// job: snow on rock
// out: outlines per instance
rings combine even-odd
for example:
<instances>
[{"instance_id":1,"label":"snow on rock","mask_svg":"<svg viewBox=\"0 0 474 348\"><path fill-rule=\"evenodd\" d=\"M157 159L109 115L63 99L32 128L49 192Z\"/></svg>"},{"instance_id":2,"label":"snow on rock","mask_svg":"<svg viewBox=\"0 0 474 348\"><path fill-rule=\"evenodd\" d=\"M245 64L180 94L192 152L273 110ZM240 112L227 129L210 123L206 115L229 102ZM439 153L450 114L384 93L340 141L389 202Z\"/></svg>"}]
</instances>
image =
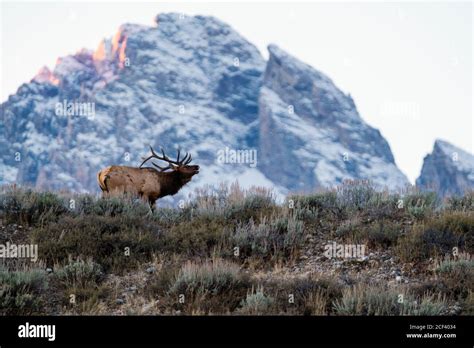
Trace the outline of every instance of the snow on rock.
<instances>
[{"instance_id":1,"label":"snow on rock","mask_svg":"<svg viewBox=\"0 0 474 348\"><path fill-rule=\"evenodd\" d=\"M351 98L340 91L328 77L273 45L269 46L270 58L266 63L257 48L228 25L213 17L199 16L183 16L174 12L156 16L156 26L122 25L114 37L101 41L95 51L82 50L73 55L60 58L52 71L45 68L28 83L24 84L2 106L2 121L0 125L0 162L2 169L1 183L15 182L43 189L68 189L80 192L97 192L96 172L111 164L137 166L148 151L148 144L156 147L163 146L172 157L178 147L192 153L195 162L203 169L179 194L177 198L189 195L196 187L238 181L242 187L261 186L273 189L279 199L293 190L309 191L318 187L338 184L345 179L369 179L382 186L397 187L408 182L396 166L388 144L378 131L367 125L360 117ZM257 167L251 167L246 163L221 163L217 161L218 153L226 148L238 151L256 151L258 159ZM94 115L57 115L56 106L64 102L93 104ZM15 153L21 153L21 161L15 161Z\"/></svg>"},{"instance_id":2,"label":"snow on rock","mask_svg":"<svg viewBox=\"0 0 474 348\"><path fill-rule=\"evenodd\" d=\"M443 140L436 140L432 152L425 157L420 176L416 180L417 186L424 190L433 190L437 192L442 196L457 195L462 195L465 191L474 189L474 156L471 154Z\"/></svg>"},{"instance_id":3,"label":"snow on rock","mask_svg":"<svg viewBox=\"0 0 474 348\"><path fill-rule=\"evenodd\" d=\"M389 146L378 130L367 125L360 117L351 98L343 94L328 77L293 57L275 45L269 45L270 58L266 68L263 86L260 91L260 154L263 163L261 170L273 181L290 189L300 191L310 190L319 186L327 187L342 183L345 179L358 180L369 180L378 186L393 189L401 188L408 184L407 178L396 166Z\"/></svg>"}]
</instances>

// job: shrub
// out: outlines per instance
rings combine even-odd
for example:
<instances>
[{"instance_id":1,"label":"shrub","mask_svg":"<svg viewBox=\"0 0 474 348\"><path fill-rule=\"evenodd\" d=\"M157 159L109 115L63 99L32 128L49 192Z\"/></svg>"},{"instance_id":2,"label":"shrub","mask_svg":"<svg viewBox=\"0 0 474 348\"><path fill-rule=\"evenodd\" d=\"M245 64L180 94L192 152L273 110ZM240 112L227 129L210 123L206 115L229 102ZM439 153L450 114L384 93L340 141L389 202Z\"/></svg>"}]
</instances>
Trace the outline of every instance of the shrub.
<instances>
[{"instance_id":1,"label":"shrub","mask_svg":"<svg viewBox=\"0 0 474 348\"><path fill-rule=\"evenodd\" d=\"M180 270L173 285L170 287L170 291L176 293L192 293L197 294L208 293L216 294L234 286L240 282L239 275L239 266L218 259L213 262L201 264L191 262L187 262Z\"/></svg>"},{"instance_id":2,"label":"shrub","mask_svg":"<svg viewBox=\"0 0 474 348\"><path fill-rule=\"evenodd\" d=\"M149 278L144 289L145 294L150 298L154 298L157 296L165 296L168 292L170 288L174 285L178 275L180 268L173 263L171 263L161 267L155 272L154 272L153 276Z\"/></svg>"},{"instance_id":3,"label":"shrub","mask_svg":"<svg viewBox=\"0 0 474 348\"><path fill-rule=\"evenodd\" d=\"M469 252L472 252L474 245L474 215L471 213L449 212L445 212L427 222L415 224L409 232L400 240L396 250L403 261L418 261L453 252L453 248L464 249Z\"/></svg>"},{"instance_id":4,"label":"shrub","mask_svg":"<svg viewBox=\"0 0 474 348\"><path fill-rule=\"evenodd\" d=\"M466 212L464 211L473 211L474 209L474 191L469 191L471 192L466 192L465 195L461 196L452 196L447 199L446 209L449 210Z\"/></svg>"},{"instance_id":5,"label":"shrub","mask_svg":"<svg viewBox=\"0 0 474 348\"><path fill-rule=\"evenodd\" d=\"M351 211L367 209L373 205L375 201L379 200L380 193L375 190L371 185L367 184L362 184L350 185L344 184L337 187L337 196L340 206L347 211Z\"/></svg>"},{"instance_id":6,"label":"shrub","mask_svg":"<svg viewBox=\"0 0 474 348\"><path fill-rule=\"evenodd\" d=\"M80 287L84 288L90 285L94 285L100 282L103 278L103 274L100 265L94 262L90 259L86 260L88 261L79 260L71 262L65 266L61 268L55 273L55 277L65 286L70 287Z\"/></svg>"},{"instance_id":7,"label":"shrub","mask_svg":"<svg viewBox=\"0 0 474 348\"><path fill-rule=\"evenodd\" d=\"M200 192L182 208L160 208L151 213L148 205L139 200L124 196L97 199L94 195L80 195L45 193L25 189L5 188L0 191L0 219L4 224L0 232L0 241L38 244L39 258L57 271L50 275L38 270L22 270L23 261L10 259L4 262L12 271L0 270L0 314L111 314L116 312L208 314L212 313L316 315L415 315L474 314L474 280L472 259L466 255L474 250L474 211L472 207L473 193L448 199L443 206L438 206L433 194L412 192L403 196L404 209L399 208L399 195L379 192L369 185L348 185L329 191L289 197L285 205L277 205L270 191L258 189L243 190L233 185ZM334 271L338 278L299 277L318 259L317 250L326 235L367 245L371 249L392 248L385 253L374 252L367 262L357 264L324 262L321 269ZM370 285L362 281L380 267L389 272L395 267L405 270L414 266L411 278L421 280L410 285ZM156 266L156 254L161 256L160 268L145 274L136 270L153 261ZM316 248L309 259L296 259L302 247L308 252ZM357 285L348 275L358 271L362 272ZM235 246L239 248L238 264L231 263ZM431 259L441 259L433 269ZM137 291L128 290L132 283L137 285ZM290 277L287 272L293 272L292 261L297 269ZM74 208L68 203L71 196L75 202ZM258 283L248 276L253 271ZM75 304L70 302L70 295L75 295ZM272 266L277 272L265 273ZM115 301L118 295L125 303ZM400 293L405 298L399 303ZM184 303L178 302L184 294Z\"/></svg>"},{"instance_id":8,"label":"shrub","mask_svg":"<svg viewBox=\"0 0 474 348\"><path fill-rule=\"evenodd\" d=\"M292 210L289 210L293 215L295 219L303 221L309 225L316 225L316 227L319 223L319 220L320 214L317 209L311 207L299 206L295 208L289 208Z\"/></svg>"},{"instance_id":9,"label":"shrub","mask_svg":"<svg viewBox=\"0 0 474 348\"><path fill-rule=\"evenodd\" d=\"M230 204L226 207L224 215L226 219L237 221L245 222L251 220L249 219L259 220L262 216L266 216L272 212L274 206L274 202L272 197L263 195L255 194L249 194L241 201L234 203Z\"/></svg>"},{"instance_id":10,"label":"shrub","mask_svg":"<svg viewBox=\"0 0 474 348\"><path fill-rule=\"evenodd\" d=\"M52 223L45 227L37 228L31 231L31 239L38 244L39 257L51 265L57 263L64 264L71 258L92 258L103 267L105 272L111 269L120 273L135 266L139 262L147 261L151 259L153 253L160 248L159 238L160 232L159 227L148 221L137 218L134 219L91 215L86 218L79 216L74 217L66 216L60 218L58 222ZM125 248L130 251L130 256L126 255Z\"/></svg>"},{"instance_id":11,"label":"shrub","mask_svg":"<svg viewBox=\"0 0 474 348\"><path fill-rule=\"evenodd\" d=\"M58 269L54 274L54 283L57 290L59 290L55 295L58 302L72 310L72 313L79 314L84 313L95 314L99 309L100 301L108 296L111 290L106 287L101 285L101 283L105 277L100 265L90 259L86 260L72 260L66 265ZM74 295L75 303L70 303L71 295Z\"/></svg>"},{"instance_id":12,"label":"shrub","mask_svg":"<svg viewBox=\"0 0 474 348\"><path fill-rule=\"evenodd\" d=\"M156 209L153 213L153 217L157 222L166 227L170 227L185 221L190 221L192 217L192 211L189 207L181 209L164 208Z\"/></svg>"},{"instance_id":13,"label":"shrub","mask_svg":"<svg viewBox=\"0 0 474 348\"><path fill-rule=\"evenodd\" d=\"M225 222L220 219L210 219L200 216L191 220L180 222L175 225L169 227L169 230L162 234L160 241L163 250L191 255L210 256L214 248L216 248L223 240L225 226Z\"/></svg>"},{"instance_id":14,"label":"shrub","mask_svg":"<svg viewBox=\"0 0 474 348\"><path fill-rule=\"evenodd\" d=\"M89 215L112 216L124 216L142 218L151 214L150 208L148 204L141 200L128 195L106 197L95 199L89 195L80 195L75 197L76 203L76 208L73 210L80 214Z\"/></svg>"},{"instance_id":15,"label":"shrub","mask_svg":"<svg viewBox=\"0 0 474 348\"><path fill-rule=\"evenodd\" d=\"M303 233L304 231L302 222L292 217L276 217L269 220L264 219L261 223L257 224L252 220L246 224L239 224L234 230L230 232L230 243L232 247L238 247L240 257L254 256L267 257L290 256L300 246L303 241Z\"/></svg>"},{"instance_id":16,"label":"shrub","mask_svg":"<svg viewBox=\"0 0 474 348\"><path fill-rule=\"evenodd\" d=\"M366 209L361 212L370 220L384 220L395 219L397 220L403 218L405 214L404 210L400 204L401 197L397 194L389 194L386 192L377 192L369 201Z\"/></svg>"},{"instance_id":17,"label":"shrub","mask_svg":"<svg viewBox=\"0 0 474 348\"><path fill-rule=\"evenodd\" d=\"M261 287L256 290L252 289L251 293L249 293L245 299L241 301L241 308L237 309L240 314L256 315L263 315L269 313L274 303L274 299L264 294L263 289Z\"/></svg>"},{"instance_id":18,"label":"shrub","mask_svg":"<svg viewBox=\"0 0 474 348\"><path fill-rule=\"evenodd\" d=\"M404 233L404 229L399 222L386 219L370 224L362 223L360 216L356 216L343 222L336 230L336 236L355 243L360 243L364 242L367 243L369 248L376 248L378 247L387 248L397 243L399 237Z\"/></svg>"},{"instance_id":19,"label":"shrub","mask_svg":"<svg viewBox=\"0 0 474 348\"><path fill-rule=\"evenodd\" d=\"M404 233L403 229L398 223L394 223L390 221L381 221L375 225L370 227L367 232L367 239L369 248L378 246L383 248L387 248L395 244L400 236Z\"/></svg>"},{"instance_id":20,"label":"shrub","mask_svg":"<svg viewBox=\"0 0 474 348\"><path fill-rule=\"evenodd\" d=\"M58 216L67 212L65 201L59 197L55 193L47 192L37 192L30 189L21 189L11 188L2 192L0 196L0 210L5 217L8 223L20 223L34 224L43 221L53 221L57 220Z\"/></svg>"},{"instance_id":21,"label":"shrub","mask_svg":"<svg viewBox=\"0 0 474 348\"><path fill-rule=\"evenodd\" d=\"M225 207L229 199L229 187L225 184L221 184L218 188L208 185L196 189L195 192L194 208L201 210L217 210L221 211L221 208ZM239 200L244 196L244 192L239 188Z\"/></svg>"},{"instance_id":22,"label":"shrub","mask_svg":"<svg viewBox=\"0 0 474 348\"><path fill-rule=\"evenodd\" d=\"M401 213L401 211L398 207L399 195L391 195L385 191L381 192L376 190L371 184L359 183L355 184L344 184L339 186L334 190L324 191L309 195L290 196L289 200L294 203L296 212L302 217L314 218L318 216L324 216L327 218L328 213L331 218L342 219L359 212L373 219L380 219L392 217Z\"/></svg>"},{"instance_id":23,"label":"shrub","mask_svg":"<svg viewBox=\"0 0 474 348\"><path fill-rule=\"evenodd\" d=\"M422 219L430 213L435 209L438 203L438 198L436 192L416 192L409 194L404 197L404 205L411 216L417 219Z\"/></svg>"},{"instance_id":24,"label":"shrub","mask_svg":"<svg viewBox=\"0 0 474 348\"><path fill-rule=\"evenodd\" d=\"M413 301L408 307L406 315L432 316L444 315L447 309L448 305L445 298L439 295L437 296L431 295L426 295L421 298L420 303Z\"/></svg>"},{"instance_id":25,"label":"shrub","mask_svg":"<svg viewBox=\"0 0 474 348\"><path fill-rule=\"evenodd\" d=\"M464 301L462 303L464 308L462 313L466 315L474 315L474 291L471 289L468 290L468 295Z\"/></svg>"},{"instance_id":26,"label":"shrub","mask_svg":"<svg viewBox=\"0 0 474 348\"><path fill-rule=\"evenodd\" d=\"M337 315L441 315L446 311L447 307L446 301L443 297L425 296L417 300L403 290L389 289L379 287L359 284L343 291L342 299L334 301L334 309Z\"/></svg>"},{"instance_id":27,"label":"shrub","mask_svg":"<svg viewBox=\"0 0 474 348\"><path fill-rule=\"evenodd\" d=\"M463 299L468 297L468 292L474 288L474 261L469 254L460 254L458 258L446 257L443 261L439 262L435 270L445 285L445 292L448 296L452 296L456 299Z\"/></svg>"},{"instance_id":28,"label":"shrub","mask_svg":"<svg viewBox=\"0 0 474 348\"><path fill-rule=\"evenodd\" d=\"M288 197L288 205L291 201L296 211L301 211L301 214L307 214L310 216L316 216L317 214L321 215L321 213L330 214L334 216L339 216L341 213L341 209L339 205L338 198L336 191L325 191L319 192L309 195L294 195Z\"/></svg>"},{"instance_id":29,"label":"shrub","mask_svg":"<svg viewBox=\"0 0 474 348\"><path fill-rule=\"evenodd\" d=\"M334 309L337 315L403 315L404 307L403 303L399 303L399 295L405 296L405 294L401 294L394 291L382 290L376 287L372 287L364 285L358 285L344 290L341 299L334 302Z\"/></svg>"},{"instance_id":30,"label":"shrub","mask_svg":"<svg viewBox=\"0 0 474 348\"><path fill-rule=\"evenodd\" d=\"M0 313L4 315L29 315L41 311L41 303L40 296L43 291L47 289L48 285L48 280L44 271L35 269L20 271L10 271L0 267Z\"/></svg>"},{"instance_id":31,"label":"shrub","mask_svg":"<svg viewBox=\"0 0 474 348\"><path fill-rule=\"evenodd\" d=\"M332 278L307 276L302 278L295 278L288 280L281 279L268 281L263 283L267 293L275 300L275 309L289 314L303 315L321 315L330 313L333 301L342 297L341 284ZM289 295L292 295L292 302L289 301Z\"/></svg>"},{"instance_id":32,"label":"shrub","mask_svg":"<svg viewBox=\"0 0 474 348\"><path fill-rule=\"evenodd\" d=\"M305 298L305 308L302 314L315 315L325 315L329 314L328 306L332 303L327 293L323 290L317 290L308 294Z\"/></svg>"},{"instance_id":33,"label":"shrub","mask_svg":"<svg viewBox=\"0 0 474 348\"><path fill-rule=\"evenodd\" d=\"M466 251L472 253L474 250L474 212L443 212L438 219L433 219L430 224L433 229L439 231L449 231L453 233L457 238L459 242L459 247L465 247Z\"/></svg>"},{"instance_id":34,"label":"shrub","mask_svg":"<svg viewBox=\"0 0 474 348\"><path fill-rule=\"evenodd\" d=\"M459 259L453 259L449 257L444 260L438 264L436 271L441 274L452 274L457 272L461 272L463 273L467 271L474 272L474 260L472 260L468 254L462 254Z\"/></svg>"},{"instance_id":35,"label":"shrub","mask_svg":"<svg viewBox=\"0 0 474 348\"><path fill-rule=\"evenodd\" d=\"M347 219L342 221L337 227L335 231L335 236L338 237L346 239L355 240L357 236L356 237L357 233L358 230L363 228L364 223L362 221L361 217L357 214L355 214L355 215Z\"/></svg>"},{"instance_id":36,"label":"shrub","mask_svg":"<svg viewBox=\"0 0 474 348\"><path fill-rule=\"evenodd\" d=\"M275 199L271 191L264 188L253 187L247 190L242 190L236 182L229 187L226 185L221 185L218 189L209 186L196 191L196 198L191 206L196 212L198 216L210 218L222 218L231 222L238 222L236 221L246 222L251 219L258 220L263 216L269 215L276 208Z\"/></svg>"},{"instance_id":37,"label":"shrub","mask_svg":"<svg viewBox=\"0 0 474 348\"><path fill-rule=\"evenodd\" d=\"M188 262L182 267L170 288L169 292L173 295L184 294L186 299L184 309L190 312L202 311L207 312L211 311L216 312L232 312L238 305L248 288L250 283L247 277L240 274L239 266L220 259L216 259L211 262L200 263Z\"/></svg>"}]
</instances>

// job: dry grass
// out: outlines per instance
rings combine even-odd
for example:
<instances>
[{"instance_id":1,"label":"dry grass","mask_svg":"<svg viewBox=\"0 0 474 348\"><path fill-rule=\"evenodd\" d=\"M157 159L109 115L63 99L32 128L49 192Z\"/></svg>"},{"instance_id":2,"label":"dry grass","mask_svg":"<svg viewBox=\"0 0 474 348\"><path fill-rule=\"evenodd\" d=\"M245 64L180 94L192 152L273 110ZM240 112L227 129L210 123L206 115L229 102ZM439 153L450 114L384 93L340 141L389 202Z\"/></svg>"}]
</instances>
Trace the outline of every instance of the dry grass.
<instances>
[{"instance_id":1,"label":"dry grass","mask_svg":"<svg viewBox=\"0 0 474 348\"><path fill-rule=\"evenodd\" d=\"M407 192L402 195L379 192L367 185L353 185L307 195L292 195L282 204L277 204L271 192L263 189L244 190L235 185L202 189L184 208L161 208L152 213L141 201L128 197L102 199L89 195L41 192L21 188L3 187L0 192L0 244L9 241L38 244L40 266L24 269L20 263L4 262L0 275L0 314L217 314L332 315L337 314L366 315L445 314L457 302L462 314L473 313L473 288L472 259L466 257L474 248L474 209L472 193L442 202L430 193ZM302 276L296 267L291 278L277 278L275 268L288 271L299 264L301 255L312 252L311 257L321 256L319 245L307 244L307 236L321 243L330 239L342 243L365 243L371 251L378 250L401 260L398 267L419 268L420 281L401 288L396 285L386 286L384 280L370 284L360 279L349 285L338 272L328 272L327 276ZM400 291L407 302L401 304L397 302ZM54 269L52 273L44 272L46 268Z\"/></svg>"}]
</instances>

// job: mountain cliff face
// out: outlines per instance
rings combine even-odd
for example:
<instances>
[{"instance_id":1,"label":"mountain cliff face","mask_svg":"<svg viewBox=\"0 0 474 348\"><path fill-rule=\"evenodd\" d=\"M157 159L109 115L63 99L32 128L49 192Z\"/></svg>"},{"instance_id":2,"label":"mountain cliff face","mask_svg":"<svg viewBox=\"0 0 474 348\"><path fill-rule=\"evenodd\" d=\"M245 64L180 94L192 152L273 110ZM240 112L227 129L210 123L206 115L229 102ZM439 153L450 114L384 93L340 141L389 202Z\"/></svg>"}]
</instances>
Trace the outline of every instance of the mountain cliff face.
<instances>
[{"instance_id":1,"label":"mountain cliff face","mask_svg":"<svg viewBox=\"0 0 474 348\"><path fill-rule=\"evenodd\" d=\"M345 180L370 179L375 185L393 187L402 187L407 183L407 179L396 166L389 146L378 130L367 125L360 117L351 97L342 93L327 76L299 61L274 45L269 45L270 57L265 70L263 86L260 92L260 155L262 159L262 170L272 181L294 190L306 190L310 188L340 184Z\"/></svg>"},{"instance_id":2,"label":"mountain cliff face","mask_svg":"<svg viewBox=\"0 0 474 348\"><path fill-rule=\"evenodd\" d=\"M137 166L148 150L147 145L163 146L171 156L178 146L192 153L196 163L201 165L201 173L193 179L193 186L238 180L242 186L258 185L275 188L280 194L290 191L308 191L318 187L338 184L347 179L370 180L379 185L393 188L403 186L409 182L396 166L388 144L379 131L367 125L360 117L351 97L343 94L329 78L273 45L269 46L270 59L266 62L255 47L227 25L212 17L181 17L176 14L161 14L156 17L156 26L150 27L128 24L122 25L113 39L102 41L96 51L83 50L74 55L59 59L53 71L44 68L28 83L24 84L2 106L2 121L0 125L0 163L2 170L1 183L17 182L43 189L68 189L76 191L97 191L96 174L103 167L113 164ZM250 162L249 153L258 155Z\"/></svg>"},{"instance_id":3,"label":"mountain cliff face","mask_svg":"<svg viewBox=\"0 0 474 348\"><path fill-rule=\"evenodd\" d=\"M455 146L443 140L437 140L434 145L433 151L425 157L420 176L416 179L416 185L424 190L433 190L439 193L440 196L459 195L463 194L466 190L470 190L474 189L474 156Z\"/></svg>"}]
</instances>

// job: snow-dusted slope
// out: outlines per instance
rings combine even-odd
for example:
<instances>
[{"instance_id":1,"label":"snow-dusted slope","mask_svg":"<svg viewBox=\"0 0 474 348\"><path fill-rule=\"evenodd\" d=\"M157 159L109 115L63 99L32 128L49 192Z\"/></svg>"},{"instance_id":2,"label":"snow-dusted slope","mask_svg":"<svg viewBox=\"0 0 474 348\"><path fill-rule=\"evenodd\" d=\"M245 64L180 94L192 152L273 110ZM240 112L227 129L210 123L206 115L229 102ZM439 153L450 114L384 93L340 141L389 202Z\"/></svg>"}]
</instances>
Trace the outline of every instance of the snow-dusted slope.
<instances>
[{"instance_id":1,"label":"snow-dusted slope","mask_svg":"<svg viewBox=\"0 0 474 348\"><path fill-rule=\"evenodd\" d=\"M157 15L158 27L123 25L113 39L102 42L96 52L82 51L76 55L59 59L53 73L44 69L31 83L23 85L4 105L5 135L2 157L5 174L4 181L17 181L45 188L68 188L80 191L97 189L95 174L101 167L111 164L123 164L136 165L148 149L147 144L165 147L172 155L178 145L191 152L197 163L212 164L215 160L217 151L226 147L245 148L245 136L250 123L257 120L257 95L265 63L257 49L224 23L209 17L181 17L176 14ZM95 114L91 117L55 115L55 105L64 101L95 102ZM222 166L219 176L248 171L248 166ZM193 180L206 181L206 176L213 177L212 168L203 166L202 173ZM21 162L14 162L15 152L21 153Z\"/></svg>"},{"instance_id":2,"label":"snow-dusted slope","mask_svg":"<svg viewBox=\"0 0 474 348\"><path fill-rule=\"evenodd\" d=\"M467 190L474 190L474 156L463 150L443 140L436 140L434 146L432 153L425 157L421 173L416 182L417 186L425 190L433 190L437 192L442 196L446 196L456 194L462 194Z\"/></svg>"},{"instance_id":3,"label":"snow-dusted slope","mask_svg":"<svg viewBox=\"0 0 474 348\"><path fill-rule=\"evenodd\" d=\"M405 176L396 166L389 146L378 130L367 125L360 117L351 97L342 93L327 76L298 60L274 45L269 45L270 56L265 73L264 81L260 96L260 155L262 159L262 170L272 181L294 190L305 190L319 186L330 186L341 183L345 180L369 180L380 187L399 188L409 184Z\"/></svg>"},{"instance_id":4,"label":"snow-dusted slope","mask_svg":"<svg viewBox=\"0 0 474 348\"><path fill-rule=\"evenodd\" d=\"M344 179L361 179L392 187L403 185L408 182L394 164L390 148L378 131L365 124L359 116L352 99L336 88L330 79L274 46L270 46L270 60L266 63L257 49L229 26L212 17L185 17L172 13L157 15L155 27L124 24L112 39L102 41L95 51L81 50L76 54L59 59L53 71L44 68L28 83L24 84L2 106L2 121L0 125L0 149L1 183L16 182L44 189L69 189L77 191L97 191L96 172L109 164L139 165L141 157L148 152L148 144L165 147L171 156L178 146L192 153L194 162L201 165L202 171L181 194L185 195L199 185L238 181L244 186L258 185L272 187L283 194L291 190L307 190L340 183ZM219 154L226 149L257 152L256 164L219 160ZM77 110L70 115L61 111L69 102L88 106L83 113ZM286 112L290 103L295 112Z\"/></svg>"}]
</instances>

